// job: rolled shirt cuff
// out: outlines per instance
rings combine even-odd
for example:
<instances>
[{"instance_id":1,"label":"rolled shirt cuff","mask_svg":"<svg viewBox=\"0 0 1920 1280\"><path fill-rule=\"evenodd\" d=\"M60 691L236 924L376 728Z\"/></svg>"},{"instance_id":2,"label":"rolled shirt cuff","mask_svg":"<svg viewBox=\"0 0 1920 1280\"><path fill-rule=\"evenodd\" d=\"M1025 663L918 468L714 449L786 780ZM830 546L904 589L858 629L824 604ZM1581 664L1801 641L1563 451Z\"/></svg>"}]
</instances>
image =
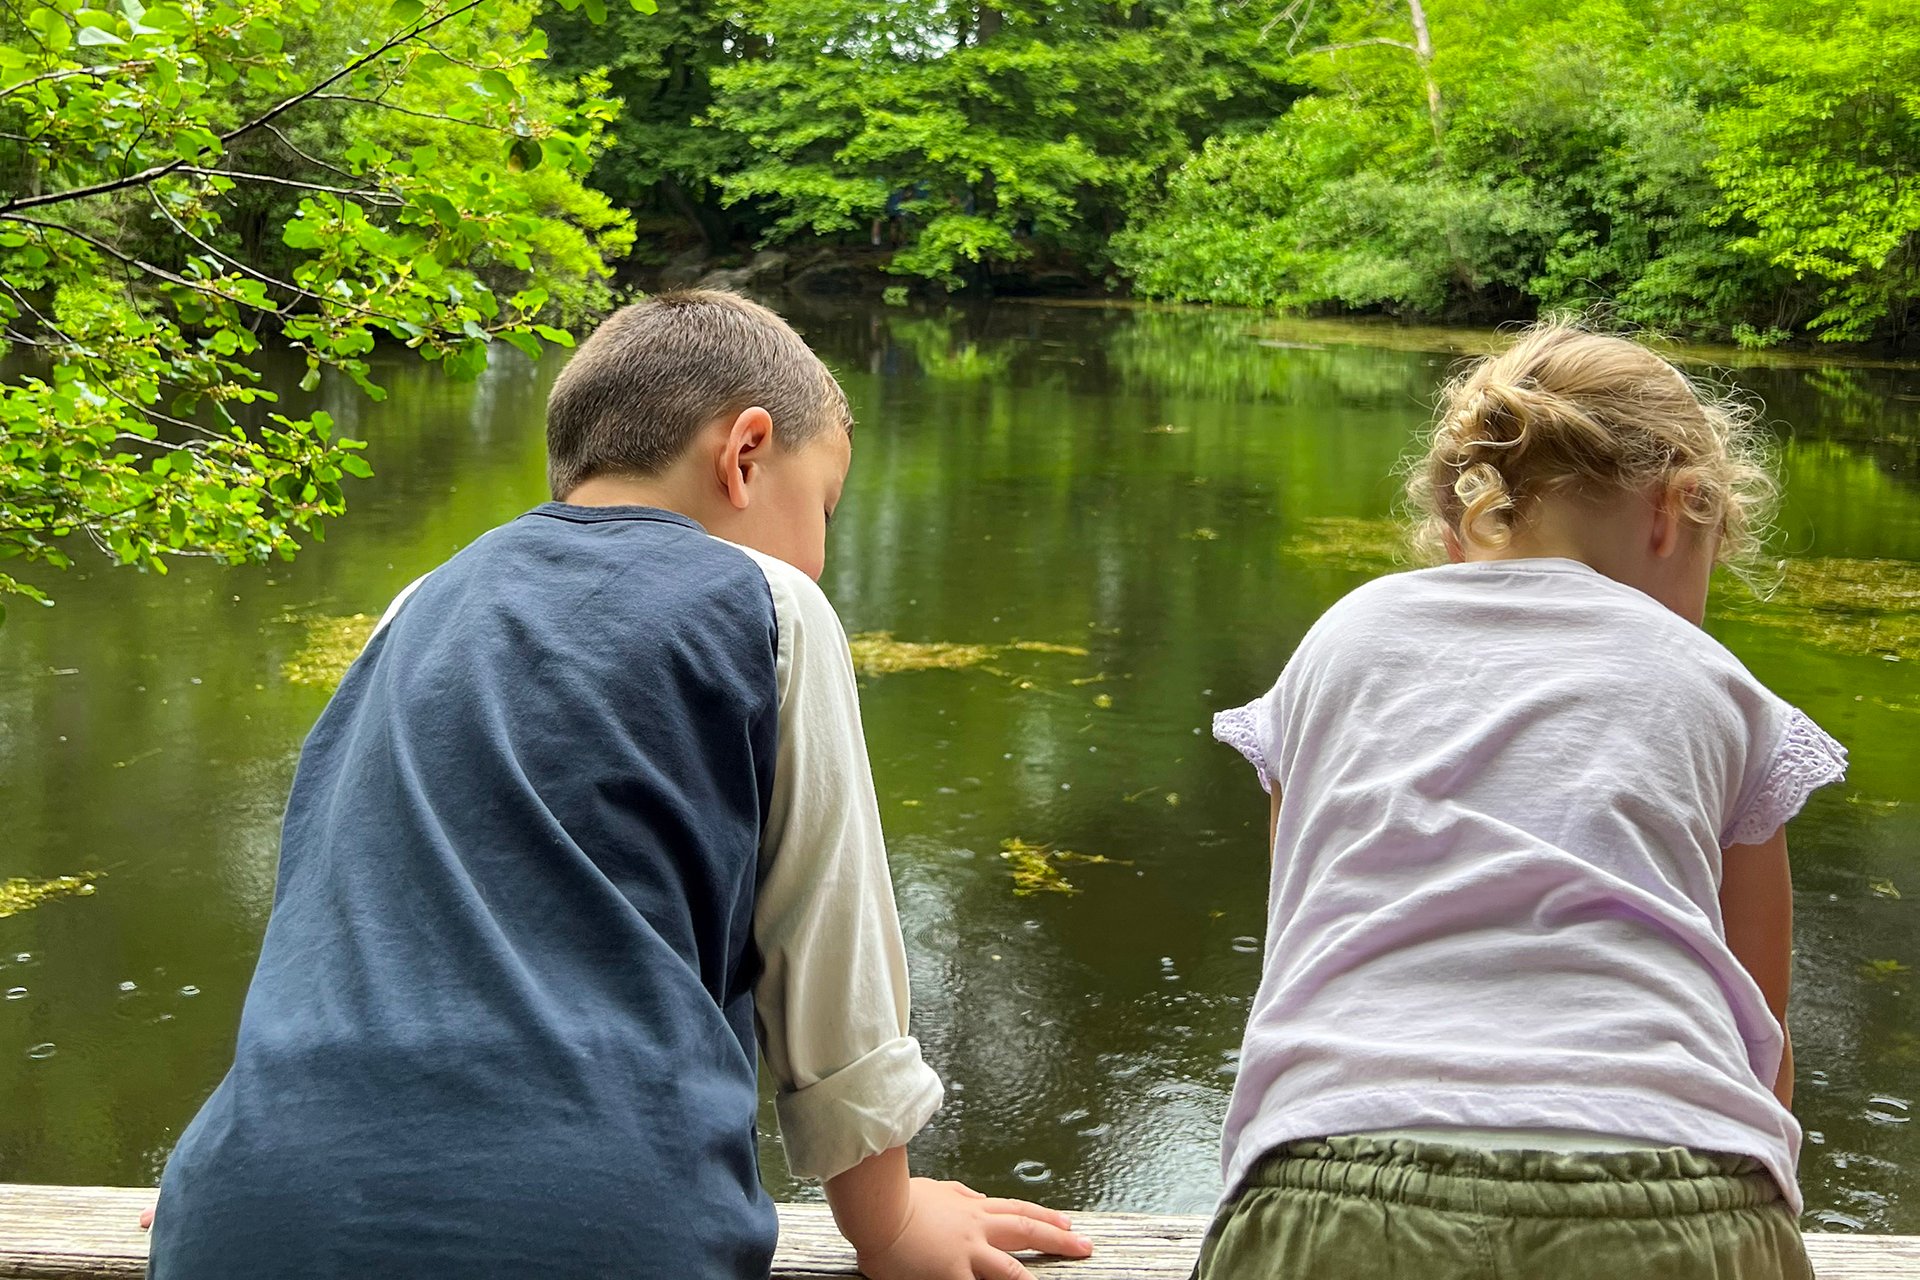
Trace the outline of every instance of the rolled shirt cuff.
<instances>
[{"instance_id":1,"label":"rolled shirt cuff","mask_svg":"<svg viewBox=\"0 0 1920 1280\"><path fill-rule=\"evenodd\" d=\"M791 1172L800 1177L827 1179L839 1175L874 1154L906 1144L924 1126L942 1103L943 1087L936 1073L923 1061L917 1039L905 1035L885 1043L835 1073L801 1089L775 1095L775 1105Z\"/></svg>"}]
</instances>

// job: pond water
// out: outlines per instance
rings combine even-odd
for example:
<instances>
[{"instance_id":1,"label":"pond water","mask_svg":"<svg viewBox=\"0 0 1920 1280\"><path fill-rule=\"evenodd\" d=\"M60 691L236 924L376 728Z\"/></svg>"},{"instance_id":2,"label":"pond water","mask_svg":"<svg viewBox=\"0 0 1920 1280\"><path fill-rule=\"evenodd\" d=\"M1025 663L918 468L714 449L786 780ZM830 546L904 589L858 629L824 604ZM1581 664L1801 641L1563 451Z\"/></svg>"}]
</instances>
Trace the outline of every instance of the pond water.
<instances>
[{"instance_id":1,"label":"pond water","mask_svg":"<svg viewBox=\"0 0 1920 1280\"><path fill-rule=\"evenodd\" d=\"M856 309L796 317L844 379L859 421L851 483L832 532L826 587L852 632L978 648L930 650L865 643L863 700L914 974L916 1030L949 1085L949 1103L915 1147L921 1169L1072 1207L1203 1212L1217 1193L1216 1143L1263 933L1265 801L1245 766L1206 735L1209 712L1262 692L1320 610L1392 562L1390 473L1467 335L1259 321L1243 314L1005 305L941 314ZM541 410L558 358L534 366L508 353L476 385L452 385L411 364L384 368L385 405L322 388L329 410L371 447L378 475L351 490L351 513L293 564L236 570L187 561L165 579L94 566L53 579L57 609L13 605L0 635L0 878L102 873L89 892L58 895L0 921L0 1180L151 1184L179 1130L221 1076L270 901L280 814L302 736L325 702L330 664L404 583L543 496ZM1799 924L1794 1017L1810 1228L1920 1232L1920 1025L1914 1014L1920 906L1920 373L1812 366L1736 369L1779 425L1787 490L1780 545L1794 558L1772 603L1724 581L1709 625L1765 680L1853 748L1851 779L1819 795L1793 830ZM770 1139L765 1173L779 1196L814 1195L788 1179Z\"/></svg>"}]
</instances>

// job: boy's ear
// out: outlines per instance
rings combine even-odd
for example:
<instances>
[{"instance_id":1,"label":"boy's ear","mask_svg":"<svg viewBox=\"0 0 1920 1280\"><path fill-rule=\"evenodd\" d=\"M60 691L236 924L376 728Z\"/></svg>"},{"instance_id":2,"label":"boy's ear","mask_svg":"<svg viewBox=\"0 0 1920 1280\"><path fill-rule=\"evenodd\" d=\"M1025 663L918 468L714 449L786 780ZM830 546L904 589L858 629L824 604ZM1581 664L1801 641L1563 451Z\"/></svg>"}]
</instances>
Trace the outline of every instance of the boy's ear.
<instances>
[{"instance_id":1,"label":"boy's ear","mask_svg":"<svg viewBox=\"0 0 1920 1280\"><path fill-rule=\"evenodd\" d=\"M772 424L770 416L764 408L754 406L741 411L727 427L722 447L715 459L716 478L729 504L739 511L749 506L749 485L755 480L772 441Z\"/></svg>"}]
</instances>

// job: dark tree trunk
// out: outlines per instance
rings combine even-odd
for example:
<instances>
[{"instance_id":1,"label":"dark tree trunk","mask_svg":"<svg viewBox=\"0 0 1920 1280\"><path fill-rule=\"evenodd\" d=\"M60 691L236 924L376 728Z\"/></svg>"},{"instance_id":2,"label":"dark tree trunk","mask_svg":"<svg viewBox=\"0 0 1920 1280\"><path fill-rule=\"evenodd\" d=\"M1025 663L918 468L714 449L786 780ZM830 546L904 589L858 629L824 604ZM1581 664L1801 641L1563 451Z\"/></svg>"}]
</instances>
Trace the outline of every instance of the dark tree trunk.
<instances>
[{"instance_id":1,"label":"dark tree trunk","mask_svg":"<svg viewBox=\"0 0 1920 1280\"><path fill-rule=\"evenodd\" d=\"M730 247L730 227L725 215L693 199L675 178L668 176L660 180L658 187L662 198L694 228L698 229L710 254L724 254Z\"/></svg>"}]
</instances>

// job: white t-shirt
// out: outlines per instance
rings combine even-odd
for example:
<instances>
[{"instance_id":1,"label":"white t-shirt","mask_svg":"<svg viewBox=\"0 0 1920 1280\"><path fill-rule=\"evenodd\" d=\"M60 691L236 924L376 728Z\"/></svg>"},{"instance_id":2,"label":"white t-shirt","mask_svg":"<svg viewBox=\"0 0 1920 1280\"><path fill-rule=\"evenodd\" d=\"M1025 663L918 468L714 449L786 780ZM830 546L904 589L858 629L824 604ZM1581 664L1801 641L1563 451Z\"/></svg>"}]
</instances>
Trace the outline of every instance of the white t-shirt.
<instances>
[{"instance_id":1,"label":"white t-shirt","mask_svg":"<svg viewBox=\"0 0 1920 1280\"><path fill-rule=\"evenodd\" d=\"M1468 563L1388 576L1352 592L1314 625L1267 696L1215 718L1215 735L1242 751L1281 794L1262 981L1253 1005L1223 1138L1228 1194L1262 1155L1288 1140L1427 1126L1592 1133L1757 1157L1773 1173L1797 1213L1798 1123L1771 1094L1784 1039L1756 984L1727 948L1718 902L1723 847L1762 842L1844 769L1845 750L1757 681L1727 649L1641 592L1568 559Z\"/></svg>"}]
</instances>

